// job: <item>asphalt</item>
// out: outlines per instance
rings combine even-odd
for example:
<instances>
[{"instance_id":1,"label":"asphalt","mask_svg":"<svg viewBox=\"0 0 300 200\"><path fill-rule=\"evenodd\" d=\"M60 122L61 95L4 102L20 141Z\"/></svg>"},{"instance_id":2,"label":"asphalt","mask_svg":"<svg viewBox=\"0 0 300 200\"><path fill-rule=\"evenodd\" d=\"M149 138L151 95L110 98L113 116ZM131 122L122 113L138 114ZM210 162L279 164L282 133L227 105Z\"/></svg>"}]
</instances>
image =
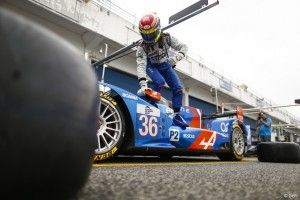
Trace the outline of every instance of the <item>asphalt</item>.
<instances>
[{"instance_id":1,"label":"asphalt","mask_svg":"<svg viewBox=\"0 0 300 200\"><path fill-rule=\"evenodd\" d=\"M300 199L300 164L268 163L258 162L256 158L247 158L242 162L220 162L217 158L197 158L193 159L179 158L164 161L154 158L120 158L105 164L94 165L87 183L77 197L78 200L126 200L141 200L153 199L157 200L182 199L186 200L201 199L215 200L218 199L268 199L272 200L277 199Z\"/></svg>"}]
</instances>

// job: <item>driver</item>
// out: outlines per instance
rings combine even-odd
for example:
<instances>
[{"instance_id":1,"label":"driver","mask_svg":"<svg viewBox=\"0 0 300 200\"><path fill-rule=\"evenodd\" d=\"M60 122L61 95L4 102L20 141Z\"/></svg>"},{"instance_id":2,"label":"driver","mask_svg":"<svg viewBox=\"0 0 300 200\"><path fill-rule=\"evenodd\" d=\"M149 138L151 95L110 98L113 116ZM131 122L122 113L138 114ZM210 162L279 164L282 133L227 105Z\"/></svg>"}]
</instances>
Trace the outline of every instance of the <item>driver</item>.
<instances>
[{"instance_id":1,"label":"driver","mask_svg":"<svg viewBox=\"0 0 300 200\"><path fill-rule=\"evenodd\" d=\"M184 119L179 115L182 104L183 90L178 76L174 68L178 62L184 58L187 52L187 46L179 41L174 37L167 33L163 33L161 30L160 21L159 17L153 12L142 17L139 23L139 30L143 40L137 48L136 56L138 77L140 88L138 91L138 95L144 95L144 91L148 88L146 78L146 74L150 77L153 82L154 88L155 91L160 92L166 82L171 89L173 94L172 105L174 112L173 124L184 128L188 126ZM169 52L170 48L172 48L173 52Z\"/></svg>"}]
</instances>

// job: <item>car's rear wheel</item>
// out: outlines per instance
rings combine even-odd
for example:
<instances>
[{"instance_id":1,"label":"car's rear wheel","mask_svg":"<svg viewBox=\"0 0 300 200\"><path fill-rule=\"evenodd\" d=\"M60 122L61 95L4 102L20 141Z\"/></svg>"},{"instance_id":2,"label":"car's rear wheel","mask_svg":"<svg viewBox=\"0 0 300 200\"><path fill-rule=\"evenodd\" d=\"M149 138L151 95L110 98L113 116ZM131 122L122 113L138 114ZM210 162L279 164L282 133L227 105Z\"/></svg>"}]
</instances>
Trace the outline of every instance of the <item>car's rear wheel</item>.
<instances>
[{"instance_id":1,"label":"car's rear wheel","mask_svg":"<svg viewBox=\"0 0 300 200\"><path fill-rule=\"evenodd\" d=\"M243 159L244 155L245 146L245 142L244 135L242 130L239 126L235 126L233 129L231 136L230 148L230 152L226 153L221 153L217 155L222 161L238 161Z\"/></svg>"},{"instance_id":2,"label":"car's rear wheel","mask_svg":"<svg viewBox=\"0 0 300 200\"><path fill-rule=\"evenodd\" d=\"M116 154L120 148L122 144L124 138L125 132L125 119L123 114L117 102L111 96L103 95L102 94L101 99L99 106L99 128L97 132L97 147L95 151L94 161L96 162L104 160L109 158Z\"/></svg>"}]
</instances>

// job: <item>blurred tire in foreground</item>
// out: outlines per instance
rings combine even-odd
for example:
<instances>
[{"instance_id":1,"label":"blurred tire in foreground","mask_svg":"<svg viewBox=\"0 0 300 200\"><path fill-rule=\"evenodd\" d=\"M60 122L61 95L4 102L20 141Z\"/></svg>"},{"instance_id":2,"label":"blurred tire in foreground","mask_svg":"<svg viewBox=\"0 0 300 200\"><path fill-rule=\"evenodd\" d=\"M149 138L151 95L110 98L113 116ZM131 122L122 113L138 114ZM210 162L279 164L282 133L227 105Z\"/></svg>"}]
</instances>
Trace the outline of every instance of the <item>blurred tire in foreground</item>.
<instances>
[{"instance_id":1,"label":"blurred tire in foreground","mask_svg":"<svg viewBox=\"0 0 300 200\"><path fill-rule=\"evenodd\" d=\"M70 45L54 34L7 10L0 8L0 119L0 153L1 163L0 167L1 187L1 198L14 199L18 198L23 199L71 199L84 184L89 174L91 167L93 151L95 147L94 138L96 133L97 107L97 84L95 75L89 65L83 60L81 55Z\"/></svg>"}]
</instances>

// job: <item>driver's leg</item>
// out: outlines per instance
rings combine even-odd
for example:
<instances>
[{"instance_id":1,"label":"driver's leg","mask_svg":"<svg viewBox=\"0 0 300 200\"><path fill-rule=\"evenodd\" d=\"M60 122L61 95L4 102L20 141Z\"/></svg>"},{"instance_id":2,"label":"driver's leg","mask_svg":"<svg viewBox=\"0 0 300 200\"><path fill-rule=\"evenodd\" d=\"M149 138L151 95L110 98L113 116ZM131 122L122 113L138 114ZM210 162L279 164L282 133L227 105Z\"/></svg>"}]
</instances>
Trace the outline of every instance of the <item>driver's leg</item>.
<instances>
[{"instance_id":1,"label":"driver's leg","mask_svg":"<svg viewBox=\"0 0 300 200\"><path fill-rule=\"evenodd\" d=\"M163 63L159 69L160 72L164 78L168 85L171 89L173 93L172 103L174 112L180 112L180 111L182 104L183 90L181 85L180 80L177 74L170 64L166 63Z\"/></svg>"},{"instance_id":2,"label":"driver's leg","mask_svg":"<svg viewBox=\"0 0 300 200\"><path fill-rule=\"evenodd\" d=\"M180 112L180 111L182 104L183 90L181 85L180 80L177 74L170 64L168 63L162 63L160 67L158 69L166 81L168 85L172 90L173 94L172 100L172 104L175 115L173 119L173 121L174 125L179 126L183 128L185 128L189 126L183 118L181 117Z\"/></svg>"},{"instance_id":3,"label":"driver's leg","mask_svg":"<svg viewBox=\"0 0 300 200\"><path fill-rule=\"evenodd\" d=\"M157 91L155 92L160 92L162 88L163 88L165 84L165 80L158 70L157 69L157 68L151 65L148 65L146 71L147 71L147 75L151 78L152 81L154 86L153 90Z\"/></svg>"}]
</instances>

